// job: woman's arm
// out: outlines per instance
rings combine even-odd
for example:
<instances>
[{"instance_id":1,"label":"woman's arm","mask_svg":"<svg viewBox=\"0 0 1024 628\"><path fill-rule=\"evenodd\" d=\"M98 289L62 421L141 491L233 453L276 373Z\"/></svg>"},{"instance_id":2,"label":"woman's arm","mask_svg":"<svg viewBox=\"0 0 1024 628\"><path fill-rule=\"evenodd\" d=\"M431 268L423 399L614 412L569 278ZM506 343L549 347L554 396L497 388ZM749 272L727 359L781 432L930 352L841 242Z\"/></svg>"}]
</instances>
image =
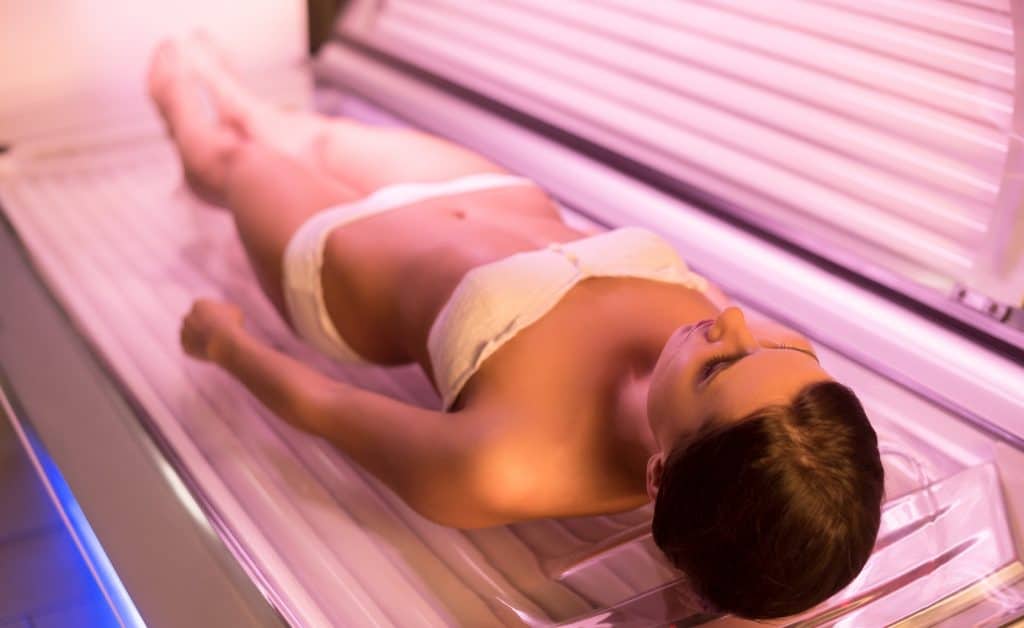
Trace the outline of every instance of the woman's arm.
<instances>
[{"instance_id":1,"label":"woman's arm","mask_svg":"<svg viewBox=\"0 0 1024 628\"><path fill-rule=\"evenodd\" d=\"M489 506L486 485L477 472L473 426L479 422L467 414L447 414L420 408L337 381L274 349L248 333L241 324L241 312L233 305L200 299L186 319L181 340L189 355L214 362L229 372L276 415L305 431L325 438L390 487L414 509L438 523L460 527L478 527L500 523Z\"/></svg>"}]
</instances>

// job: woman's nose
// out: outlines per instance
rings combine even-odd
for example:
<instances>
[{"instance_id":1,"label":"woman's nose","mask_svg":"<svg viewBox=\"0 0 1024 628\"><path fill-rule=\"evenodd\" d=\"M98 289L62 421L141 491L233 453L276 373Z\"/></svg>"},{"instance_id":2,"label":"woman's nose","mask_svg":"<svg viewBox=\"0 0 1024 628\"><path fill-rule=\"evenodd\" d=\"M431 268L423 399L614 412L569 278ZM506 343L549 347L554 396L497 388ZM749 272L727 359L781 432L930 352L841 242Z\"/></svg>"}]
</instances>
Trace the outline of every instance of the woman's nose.
<instances>
[{"instance_id":1,"label":"woman's nose","mask_svg":"<svg viewBox=\"0 0 1024 628\"><path fill-rule=\"evenodd\" d=\"M725 339L733 341L738 348L751 349L758 346L757 342L746 323L744 314L738 307L730 306L722 311L707 332L707 341L714 342Z\"/></svg>"}]
</instances>

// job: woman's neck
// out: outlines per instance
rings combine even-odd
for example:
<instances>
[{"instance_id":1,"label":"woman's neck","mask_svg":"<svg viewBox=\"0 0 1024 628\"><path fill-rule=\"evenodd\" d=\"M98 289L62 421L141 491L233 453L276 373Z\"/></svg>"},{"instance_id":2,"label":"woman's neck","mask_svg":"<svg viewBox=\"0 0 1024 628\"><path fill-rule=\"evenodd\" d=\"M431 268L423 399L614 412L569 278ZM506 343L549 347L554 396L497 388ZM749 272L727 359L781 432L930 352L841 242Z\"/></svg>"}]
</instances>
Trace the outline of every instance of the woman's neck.
<instances>
[{"instance_id":1,"label":"woman's neck","mask_svg":"<svg viewBox=\"0 0 1024 628\"><path fill-rule=\"evenodd\" d=\"M627 468L627 472L636 484L637 490L646 494L646 470L648 459L659 450L648 421L647 410L647 397L652 371L648 368L633 368L626 372L617 385L614 400L614 430L622 460Z\"/></svg>"}]
</instances>

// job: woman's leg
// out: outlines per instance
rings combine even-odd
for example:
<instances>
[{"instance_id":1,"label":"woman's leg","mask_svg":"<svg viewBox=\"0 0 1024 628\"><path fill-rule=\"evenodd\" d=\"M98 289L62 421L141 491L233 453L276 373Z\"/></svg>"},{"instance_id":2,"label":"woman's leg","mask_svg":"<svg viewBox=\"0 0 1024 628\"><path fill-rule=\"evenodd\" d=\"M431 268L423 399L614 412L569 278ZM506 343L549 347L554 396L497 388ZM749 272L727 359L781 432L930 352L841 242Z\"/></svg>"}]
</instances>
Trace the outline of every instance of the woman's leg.
<instances>
[{"instance_id":1,"label":"woman's leg","mask_svg":"<svg viewBox=\"0 0 1024 628\"><path fill-rule=\"evenodd\" d=\"M357 200L362 195L348 191L343 191L298 161L255 142L244 143L234 155L225 184L224 195L233 215L238 233L262 288L286 322L291 323L286 309L283 288L283 254L293 234L309 217L330 206Z\"/></svg>"},{"instance_id":2,"label":"woman's leg","mask_svg":"<svg viewBox=\"0 0 1024 628\"><path fill-rule=\"evenodd\" d=\"M414 130L377 127L342 118L324 116L310 112L282 110L261 101L241 84L224 53L206 37L196 34L182 44L182 49L195 73L209 90L219 109L232 125L254 140L295 158L364 195L391 183L441 181L470 174L508 171L473 151L432 135Z\"/></svg>"},{"instance_id":3,"label":"woman's leg","mask_svg":"<svg viewBox=\"0 0 1024 628\"><path fill-rule=\"evenodd\" d=\"M239 236L262 289L284 319L290 323L284 301L282 279L282 258L285 247L296 229L313 214L329 206L358 199L361 194L319 173L300 161L248 136L217 111L211 112L204 98L203 89L174 45L162 47L154 59L150 72L150 93L164 118L180 154L186 179L195 191L209 201L227 208L232 212Z\"/></svg>"},{"instance_id":4,"label":"woman's leg","mask_svg":"<svg viewBox=\"0 0 1024 628\"><path fill-rule=\"evenodd\" d=\"M381 186L399 182L444 180L467 174L504 171L473 152L428 135L414 132L380 129L306 113L289 113L267 106L245 91L222 65L208 54L204 62L194 46L166 43L157 51L150 69L149 82L151 96L164 117L180 153L187 181L201 196L232 211L240 237L263 290L285 320L289 322L283 298L281 258L294 231L313 214L329 206L359 199ZM557 210L540 188L523 187L516 211L546 213L558 218Z\"/></svg>"}]
</instances>

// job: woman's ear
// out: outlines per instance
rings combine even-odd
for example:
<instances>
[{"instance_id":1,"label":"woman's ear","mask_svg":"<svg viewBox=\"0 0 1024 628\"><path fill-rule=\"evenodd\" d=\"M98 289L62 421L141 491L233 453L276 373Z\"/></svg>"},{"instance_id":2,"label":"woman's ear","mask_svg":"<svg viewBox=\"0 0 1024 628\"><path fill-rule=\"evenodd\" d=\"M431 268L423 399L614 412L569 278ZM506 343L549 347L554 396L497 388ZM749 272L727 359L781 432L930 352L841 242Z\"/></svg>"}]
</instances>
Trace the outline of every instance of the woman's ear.
<instances>
[{"instance_id":1,"label":"woman's ear","mask_svg":"<svg viewBox=\"0 0 1024 628\"><path fill-rule=\"evenodd\" d=\"M664 466L665 453L659 452L651 456L647 464L646 475L646 484L647 492L652 501L656 499L661 483Z\"/></svg>"}]
</instances>

